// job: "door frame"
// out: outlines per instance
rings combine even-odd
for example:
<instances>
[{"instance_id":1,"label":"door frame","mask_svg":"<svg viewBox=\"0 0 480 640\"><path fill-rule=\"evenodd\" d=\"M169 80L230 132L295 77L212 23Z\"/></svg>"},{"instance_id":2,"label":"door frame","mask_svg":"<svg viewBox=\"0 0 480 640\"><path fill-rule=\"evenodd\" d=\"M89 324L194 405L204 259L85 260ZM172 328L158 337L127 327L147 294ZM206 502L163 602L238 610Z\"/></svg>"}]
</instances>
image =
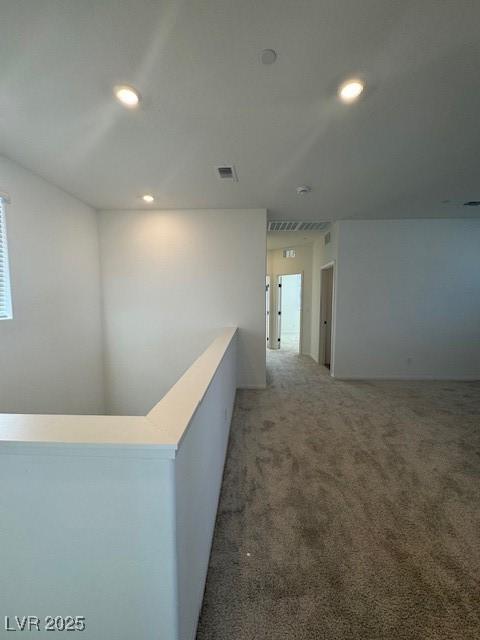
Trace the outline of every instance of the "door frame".
<instances>
[{"instance_id":1,"label":"door frame","mask_svg":"<svg viewBox=\"0 0 480 640\"><path fill-rule=\"evenodd\" d=\"M276 279L276 297L275 312L277 320L276 323L276 327L277 349L281 349L281 314L278 313L281 311L281 294L279 291L279 285L282 277L294 275L301 275L301 286L300 309L300 320L299 343L298 355L302 355L303 323L304 289L304 271L300 270L292 273L277 274Z\"/></svg>"},{"instance_id":2,"label":"door frame","mask_svg":"<svg viewBox=\"0 0 480 640\"><path fill-rule=\"evenodd\" d=\"M270 274L266 274L265 281L265 315L266 343L266 348L271 348L271 288L272 290L271 282L272 278L271 278Z\"/></svg>"},{"instance_id":3,"label":"door frame","mask_svg":"<svg viewBox=\"0 0 480 640\"><path fill-rule=\"evenodd\" d=\"M323 277L322 272L332 268L332 299L331 304L332 308L331 331L330 329L331 339L330 375L334 378L335 354L335 343L336 321L336 268L335 259L325 264L320 269L320 305L319 328L319 344L318 361L321 366L324 366L325 352L325 335L323 321L324 312L323 305L322 283Z\"/></svg>"}]
</instances>

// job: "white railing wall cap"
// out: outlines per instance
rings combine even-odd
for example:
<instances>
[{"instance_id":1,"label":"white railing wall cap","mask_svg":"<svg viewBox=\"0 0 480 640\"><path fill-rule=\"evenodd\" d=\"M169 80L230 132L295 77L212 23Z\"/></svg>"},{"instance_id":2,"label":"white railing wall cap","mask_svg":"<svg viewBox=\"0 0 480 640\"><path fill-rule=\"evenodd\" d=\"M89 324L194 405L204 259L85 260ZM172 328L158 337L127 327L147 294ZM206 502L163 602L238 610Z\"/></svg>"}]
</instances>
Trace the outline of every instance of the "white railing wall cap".
<instances>
[{"instance_id":1,"label":"white railing wall cap","mask_svg":"<svg viewBox=\"0 0 480 640\"><path fill-rule=\"evenodd\" d=\"M217 337L146 416L64 415L0 414L0 453L35 453L54 455L70 455L129 456L175 458L176 453L196 411L201 403L222 360L237 332L234 326L222 330Z\"/></svg>"}]
</instances>

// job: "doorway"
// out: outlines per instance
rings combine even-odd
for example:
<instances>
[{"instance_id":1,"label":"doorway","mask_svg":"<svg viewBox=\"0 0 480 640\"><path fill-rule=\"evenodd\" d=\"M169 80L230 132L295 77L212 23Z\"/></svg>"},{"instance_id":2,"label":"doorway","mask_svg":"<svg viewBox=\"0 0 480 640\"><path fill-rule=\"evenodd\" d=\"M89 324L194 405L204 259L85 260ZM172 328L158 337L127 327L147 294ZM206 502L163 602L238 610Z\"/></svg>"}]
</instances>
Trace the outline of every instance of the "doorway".
<instances>
[{"instance_id":1,"label":"doorway","mask_svg":"<svg viewBox=\"0 0 480 640\"><path fill-rule=\"evenodd\" d=\"M321 270L321 301L320 324L320 345L319 362L330 370L332 359L332 331L333 309L334 268L333 264L325 267Z\"/></svg>"},{"instance_id":2,"label":"doorway","mask_svg":"<svg viewBox=\"0 0 480 640\"><path fill-rule=\"evenodd\" d=\"M278 283L278 348L283 350L300 353L301 337L302 294L302 274L279 275Z\"/></svg>"}]
</instances>

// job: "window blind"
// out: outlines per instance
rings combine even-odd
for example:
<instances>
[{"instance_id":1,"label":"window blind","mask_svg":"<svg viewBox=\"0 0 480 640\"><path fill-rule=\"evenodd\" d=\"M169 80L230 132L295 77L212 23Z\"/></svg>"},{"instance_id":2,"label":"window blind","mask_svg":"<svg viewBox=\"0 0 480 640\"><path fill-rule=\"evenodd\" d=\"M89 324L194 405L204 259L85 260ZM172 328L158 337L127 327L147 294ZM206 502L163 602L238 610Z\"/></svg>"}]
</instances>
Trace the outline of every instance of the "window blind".
<instances>
[{"instance_id":1,"label":"window blind","mask_svg":"<svg viewBox=\"0 0 480 640\"><path fill-rule=\"evenodd\" d=\"M11 318L11 300L9 274L9 272L6 226L5 215L5 207L6 203L5 198L0 196L0 319Z\"/></svg>"}]
</instances>

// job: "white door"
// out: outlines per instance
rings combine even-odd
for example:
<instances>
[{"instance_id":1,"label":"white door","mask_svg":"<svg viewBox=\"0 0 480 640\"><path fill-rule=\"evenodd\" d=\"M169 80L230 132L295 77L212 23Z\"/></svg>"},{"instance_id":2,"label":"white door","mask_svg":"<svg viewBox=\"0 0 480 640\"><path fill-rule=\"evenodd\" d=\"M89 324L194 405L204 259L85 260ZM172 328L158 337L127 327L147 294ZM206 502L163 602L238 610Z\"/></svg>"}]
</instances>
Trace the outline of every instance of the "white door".
<instances>
[{"instance_id":1,"label":"white door","mask_svg":"<svg viewBox=\"0 0 480 640\"><path fill-rule=\"evenodd\" d=\"M277 285L277 298L276 296L277 304L277 321L276 326L277 344L276 348L279 349L281 348L281 316L282 294L282 276L279 275Z\"/></svg>"},{"instance_id":2,"label":"white door","mask_svg":"<svg viewBox=\"0 0 480 640\"><path fill-rule=\"evenodd\" d=\"M321 314L320 337L320 350L319 359L320 363L329 368L331 367L332 345L332 329L333 307L333 293L334 277L333 266L321 270Z\"/></svg>"},{"instance_id":3,"label":"white door","mask_svg":"<svg viewBox=\"0 0 480 640\"><path fill-rule=\"evenodd\" d=\"M278 291L278 340L279 348L283 350L300 353L301 331L302 303L302 273L279 276Z\"/></svg>"},{"instance_id":4,"label":"white door","mask_svg":"<svg viewBox=\"0 0 480 640\"><path fill-rule=\"evenodd\" d=\"M271 347L270 342L270 277L268 274L266 277L265 307L266 309L266 345L269 349Z\"/></svg>"}]
</instances>

